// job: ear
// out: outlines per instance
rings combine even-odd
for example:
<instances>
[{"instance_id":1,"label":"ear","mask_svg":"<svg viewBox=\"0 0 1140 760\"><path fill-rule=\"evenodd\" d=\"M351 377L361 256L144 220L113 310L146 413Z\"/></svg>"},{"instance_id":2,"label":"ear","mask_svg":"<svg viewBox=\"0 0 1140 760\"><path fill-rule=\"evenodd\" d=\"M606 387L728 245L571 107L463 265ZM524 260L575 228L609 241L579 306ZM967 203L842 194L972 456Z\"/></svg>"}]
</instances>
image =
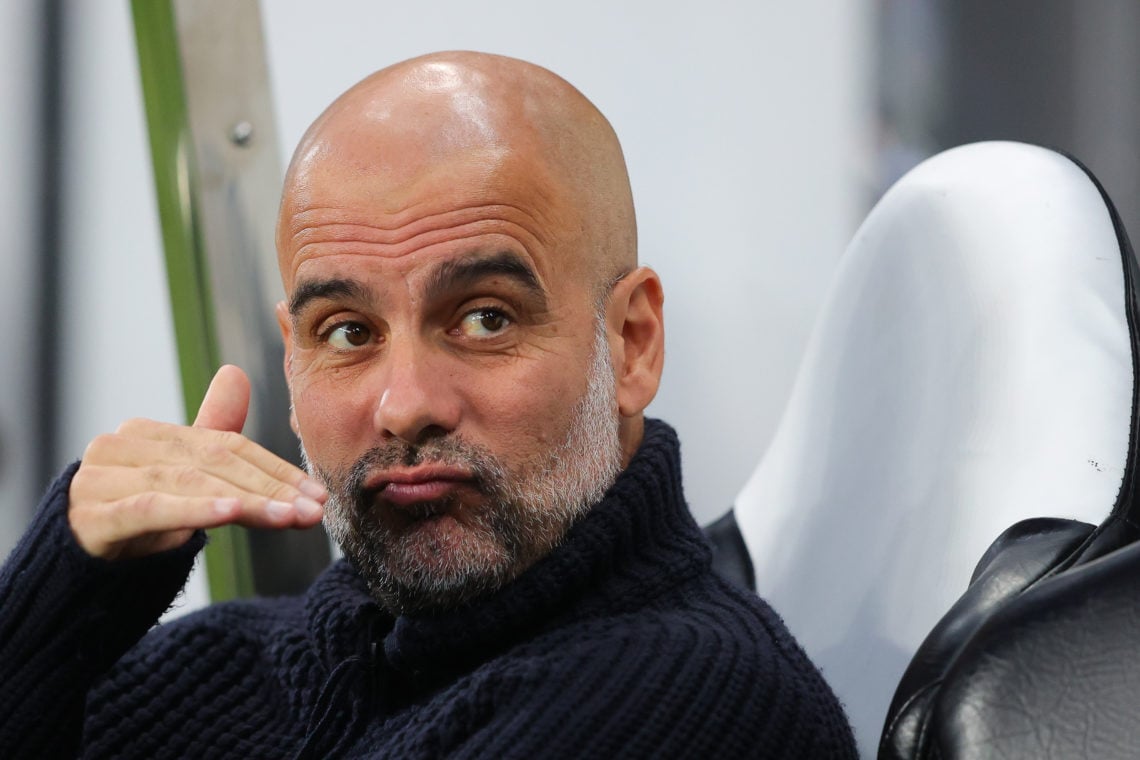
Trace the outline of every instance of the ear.
<instances>
[{"instance_id":1,"label":"ear","mask_svg":"<svg viewBox=\"0 0 1140 760\"><path fill-rule=\"evenodd\" d=\"M279 301L275 308L275 312L278 324L281 331L284 347L283 372L291 394L292 381L291 366L293 351L292 324L287 305L284 301ZM290 408L290 425L295 434L299 435L299 429L294 408L291 403Z\"/></svg>"},{"instance_id":2,"label":"ear","mask_svg":"<svg viewBox=\"0 0 1140 760\"><path fill-rule=\"evenodd\" d=\"M659 386L664 359L663 292L659 278L653 270L647 267L639 267L624 277L613 287L607 319L611 337L611 346L616 377L616 393L620 413L624 417L635 417L645 409L655 396Z\"/></svg>"}]
</instances>

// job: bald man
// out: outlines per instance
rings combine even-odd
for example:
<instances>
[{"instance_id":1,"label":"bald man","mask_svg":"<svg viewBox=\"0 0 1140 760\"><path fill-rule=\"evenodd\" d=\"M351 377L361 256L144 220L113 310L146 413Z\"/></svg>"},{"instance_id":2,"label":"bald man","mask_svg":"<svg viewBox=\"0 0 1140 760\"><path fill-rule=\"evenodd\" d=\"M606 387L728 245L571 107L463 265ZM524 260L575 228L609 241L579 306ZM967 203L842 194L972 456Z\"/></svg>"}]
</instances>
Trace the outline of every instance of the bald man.
<instances>
[{"instance_id":1,"label":"bald man","mask_svg":"<svg viewBox=\"0 0 1140 760\"><path fill-rule=\"evenodd\" d=\"M33 525L0 574L1 756L223 757L855 757L850 731L835 697L769 607L714 576L708 549L683 500L677 439L668 425L642 417L658 386L663 364L662 288L654 271L638 266L633 206L620 145L605 118L573 87L547 70L509 58L450 52L399 63L360 82L329 107L304 136L286 177L276 242L287 300L278 306L295 429L303 446L306 474L240 436L250 389L237 367L219 370L192 428L137 419L96 440L50 490ZM208 527L230 524L275 528L308 527L322 518L346 553L302 597L224 603L153 629L184 582Z\"/></svg>"}]
</instances>

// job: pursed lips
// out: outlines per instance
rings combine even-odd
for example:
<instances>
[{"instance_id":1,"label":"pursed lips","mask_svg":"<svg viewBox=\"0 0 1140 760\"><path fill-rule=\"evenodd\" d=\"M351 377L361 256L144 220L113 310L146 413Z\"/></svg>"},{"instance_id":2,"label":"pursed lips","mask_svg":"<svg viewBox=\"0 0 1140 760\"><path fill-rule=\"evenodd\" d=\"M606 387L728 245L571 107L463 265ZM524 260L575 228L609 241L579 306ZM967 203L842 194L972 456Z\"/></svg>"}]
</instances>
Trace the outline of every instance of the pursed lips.
<instances>
[{"instance_id":1,"label":"pursed lips","mask_svg":"<svg viewBox=\"0 0 1140 760\"><path fill-rule=\"evenodd\" d=\"M423 502L438 501L454 493L460 488L474 486L474 477L470 472L460 468L437 465L421 465L414 468L382 471L371 476L364 482L364 488L395 507L406 507Z\"/></svg>"}]
</instances>

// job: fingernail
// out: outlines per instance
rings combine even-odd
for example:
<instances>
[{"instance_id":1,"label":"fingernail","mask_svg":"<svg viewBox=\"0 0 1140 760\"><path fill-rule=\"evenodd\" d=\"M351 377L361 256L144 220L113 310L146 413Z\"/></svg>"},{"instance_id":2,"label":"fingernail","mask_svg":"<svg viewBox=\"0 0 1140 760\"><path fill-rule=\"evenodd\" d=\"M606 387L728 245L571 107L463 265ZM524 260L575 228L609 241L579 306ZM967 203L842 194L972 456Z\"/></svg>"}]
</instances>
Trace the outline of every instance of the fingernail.
<instances>
[{"instance_id":1,"label":"fingernail","mask_svg":"<svg viewBox=\"0 0 1140 760\"><path fill-rule=\"evenodd\" d=\"M290 515L293 509L293 505L289 503L281 501L272 500L267 503L266 510L270 517L277 519L282 519Z\"/></svg>"},{"instance_id":2,"label":"fingernail","mask_svg":"<svg viewBox=\"0 0 1140 760\"><path fill-rule=\"evenodd\" d=\"M320 513L322 508L319 503L305 496L299 496L294 500L293 505L301 516L305 518L311 518L316 516Z\"/></svg>"},{"instance_id":3,"label":"fingernail","mask_svg":"<svg viewBox=\"0 0 1140 760\"><path fill-rule=\"evenodd\" d=\"M327 490L321 483L311 478L304 478L298 486L298 489L306 496L316 500L327 498Z\"/></svg>"},{"instance_id":4,"label":"fingernail","mask_svg":"<svg viewBox=\"0 0 1140 760\"><path fill-rule=\"evenodd\" d=\"M228 516L237 512L240 507L240 500L236 498L219 498L213 501L214 511L221 516Z\"/></svg>"}]
</instances>

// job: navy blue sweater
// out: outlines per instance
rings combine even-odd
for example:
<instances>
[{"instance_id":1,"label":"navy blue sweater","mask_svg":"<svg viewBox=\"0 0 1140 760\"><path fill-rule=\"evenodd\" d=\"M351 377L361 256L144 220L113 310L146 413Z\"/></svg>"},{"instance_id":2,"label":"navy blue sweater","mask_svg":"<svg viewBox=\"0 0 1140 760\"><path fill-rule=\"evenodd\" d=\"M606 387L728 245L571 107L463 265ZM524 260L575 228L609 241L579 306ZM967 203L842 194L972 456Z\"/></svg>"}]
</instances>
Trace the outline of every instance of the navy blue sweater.
<instances>
[{"instance_id":1,"label":"navy blue sweater","mask_svg":"<svg viewBox=\"0 0 1140 760\"><path fill-rule=\"evenodd\" d=\"M761 600L724 582L711 572L709 550L682 500L678 443L669 426L650 420L641 450L601 503L572 529L563 544L504 589L466 608L442 615L392 618L376 604L349 563L337 562L301 597L242 601L216 605L171 623L152 627L184 582L202 539L162 555L114 563L89 558L74 541L66 520L67 490L74 467L52 486L32 527L0 572L0 757L280 758L297 757L668 757L855 758L852 736L836 698L772 610Z\"/></svg>"}]
</instances>

